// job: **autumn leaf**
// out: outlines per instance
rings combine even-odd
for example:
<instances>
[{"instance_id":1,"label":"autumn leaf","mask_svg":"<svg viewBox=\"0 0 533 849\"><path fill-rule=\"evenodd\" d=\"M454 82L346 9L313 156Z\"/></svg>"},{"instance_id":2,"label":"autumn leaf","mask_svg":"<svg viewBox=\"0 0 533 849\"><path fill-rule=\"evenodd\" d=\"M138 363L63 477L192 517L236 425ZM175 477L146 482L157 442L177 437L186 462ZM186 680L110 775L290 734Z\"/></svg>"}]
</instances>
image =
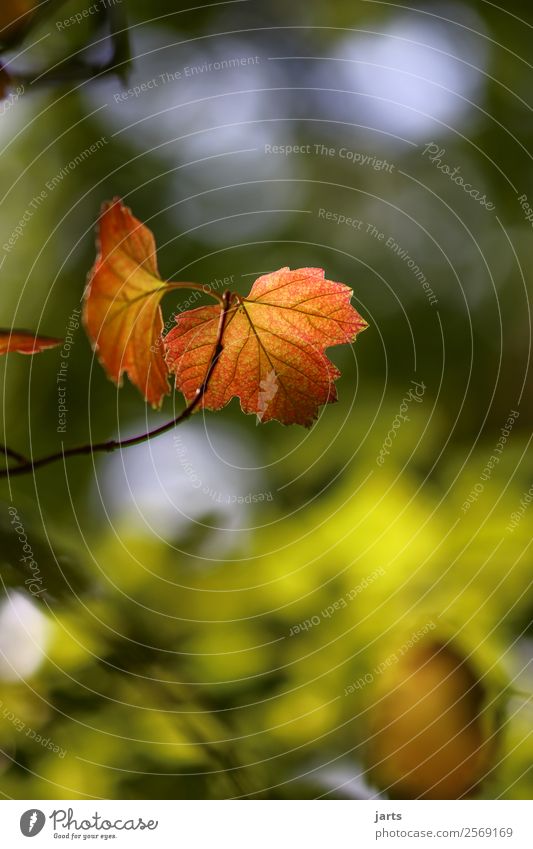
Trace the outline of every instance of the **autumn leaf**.
<instances>
[{"instance_id":1,"label":"autumn leaf","mask_svg":"<svg viewBox=\"0 0 533 849\"><path fill-rule=\"evenodd\" d=\"M316 418L319 406L336 400L335 382L340 373L324 354L326 347L352 341L367 324L350 304L352 292L348 287L325 279L323 270L310 268L291 271L287 268L259 278L246 299L232 293L225 299L197 283L164 282L158 273L154 236L118 199L104 205L99 223L99 252L85 291L83 320L94 349L108 376L119 386L124 372L156 409L169 391L168 373L174 372L177 386L190 404L201 387L203 395L196 408L221 409L234 395L240 398L243 411L256 414L259 421L277 420L308 425ZM220 305L192 310L178 316L176 328L162 340L163 323L160 302L164 294L174 288L198 288L220 301ZM217 339L221 317L223 326L223 340Z\"/></svg>"},{"instance_id":2,"label":"autumn leaf","mask_svg":"<svg viewBox=\"0 0 533 849\"><path fill-rule=\"evenodd\" d=\"M368 325L350 303L352 290L345 285L325 279L323 270L315 268L283 269L258 277L246 299L232 293L222 343L222 349L198 408L220 409L237 395L244 413L255 414L262 423L275 418L285 424L296 423L309 426L317 416L319 406L337 400L335 381L341 374L325 355L324 350L331 346L352 341ZM176 315L176 325L164 338L166 362L187 402L191 401L204 379L215 349L221 306L206 306Z\"/></svg>"},{"instance_id":3,"label":"autumn leaf","mask_svg":"<svg viewBox=\"0 0 533 849\"><path fill-rule=\"evenodd\" d=\"M2 355L13 352L30 355L36 354L50 348L58 346L62 341L61 339L36 335L35 332L17 329L0 329L0 355Z\"/></svg>"},{"instance_id":4,"label":"autumn leaf","mask_svg":"<svg viewBox=\"0 0 533 849\"><path fill-rule=\"evenodd\" d=\"M116 198L111 202L104 204L98 226L99 242L99 253L89 277L84 299L83 321L96 353L108 376L120 387L124 372L154 408L159 408L165 395L169 393L168 372L163 355L160 338L163 330L163 323L160 300L170 287L160 278L157 266L155 241L152 232L133 216L130 210Z\"/></svg>"}]
</instances>

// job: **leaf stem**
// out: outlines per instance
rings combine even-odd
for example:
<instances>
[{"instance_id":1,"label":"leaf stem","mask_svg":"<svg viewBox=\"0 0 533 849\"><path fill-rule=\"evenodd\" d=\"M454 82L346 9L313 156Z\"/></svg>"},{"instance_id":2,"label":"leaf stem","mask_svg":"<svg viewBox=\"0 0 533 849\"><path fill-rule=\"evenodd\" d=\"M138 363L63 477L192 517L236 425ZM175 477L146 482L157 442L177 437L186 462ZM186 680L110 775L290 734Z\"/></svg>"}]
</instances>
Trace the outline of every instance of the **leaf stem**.
<instances>
[{"instance_id":1,"label":"leaf stem","mask_svg":"<svg viewBox=\"0 0 533 849\"><path fill-rule=\"evenodd\" d=\"M111 440L99 443L82 445L48 455L36 460L28 460L12 450L2 446L4 453L20 461L21 465L11 469L0 470L0 479L29 473L59 460L74 456L93 454L99 452L110 452L142 443L150 440L170 430L190 417L200 403L207 389L209 381L223 348L223 336L231 300L231 293L229 289L219 296L222 306L214 349L203 381L196 391L194 397L180 414L171 420L151 431L123 440Z\"/></svg>"},{"instance_id":2,"label":"leaf stem","mask_svg":"<svg viewBox=\"0 0 533 849\"><path fill-rule=\"evenodd\" d=\"M205 294L210 296L223 305L224 301L222 296L214 291L206 284L202 284L190 282L183 282L167 282L163 288L168 289L179 289L186 288L200 291Z\"/></svg>"}]
</instances>

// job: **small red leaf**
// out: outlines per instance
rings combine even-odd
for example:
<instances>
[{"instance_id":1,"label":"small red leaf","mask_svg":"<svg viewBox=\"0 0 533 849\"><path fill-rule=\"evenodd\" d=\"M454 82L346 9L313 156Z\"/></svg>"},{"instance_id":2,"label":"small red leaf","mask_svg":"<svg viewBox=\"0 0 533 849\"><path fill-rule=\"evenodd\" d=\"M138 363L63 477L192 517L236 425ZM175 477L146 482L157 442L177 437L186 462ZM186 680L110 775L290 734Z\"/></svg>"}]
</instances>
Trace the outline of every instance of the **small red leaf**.
<instances>
[{"instance_id":1,"label":"small red leaf","mask_svg":"<svg viewBox=\"0 0 533 849\"><path fill-rule=\"evenodd\" d=\"M319 406L337 400L335 381L341 374L323 353L327 347L352 341L368 325L350 304L352 290L345 285L325 279L323 270L315 268L284 269L258 278L246 299L232 294L222 341L222 349L199 407L215 410L222 408L235 396L239 396L243 412L257 415L260 422L276 419L285 424L296 423L309 426L317 416ZM170 371L175 374L176 385L189 403L204 379L215 348L221 306L206 306L176 315L177 325L164 338L166 360Z\"/></svg>"},{"instance_id":2,"label":"small red leaf","mask_svg":"<svg viewBox=\"0 0 533 849\"><path fill-rule=\"evenodd\" d=\"M0 332L0 355L2 355L13 352L30 355L42 352L44 350L58 346L64 340L55 338L35 335L35 332L17 329L2 329Z\"/></svg>"}]
</instances>

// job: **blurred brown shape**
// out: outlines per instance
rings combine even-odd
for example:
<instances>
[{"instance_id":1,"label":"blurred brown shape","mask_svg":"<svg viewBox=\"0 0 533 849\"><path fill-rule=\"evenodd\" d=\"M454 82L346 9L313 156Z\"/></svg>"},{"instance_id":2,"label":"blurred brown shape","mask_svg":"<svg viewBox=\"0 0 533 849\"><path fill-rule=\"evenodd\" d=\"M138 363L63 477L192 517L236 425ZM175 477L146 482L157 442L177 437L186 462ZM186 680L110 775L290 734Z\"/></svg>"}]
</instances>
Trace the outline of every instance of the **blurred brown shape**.
<instances>
[{"instance_id":1,"label":"blurred brown shape","mask_svg":"<svg viewBox=\"0 0 533 849\"><path fill-rule=\"evenodd\" d=\"M27 29L37 6L36 0L4 0L0 5L0 41L3 41L12 36Z\"/></svg>"},{"instance_id":2,"label":"blurred brown shape","mask_svg":"<svg viewBox=\"0 0 533 849\"><path fill-rule=\"evenodd\" d=\"M367 761L373 781L395 798L455 799L472 795L489 769L493 759L494 746L487 731L487 717L482 715L486 692L472 670L453 648L433 642L428 646L412 648L381 676L372 690L372 704L369 710Z\"/></svg>"},{"instance_id":3,"label":"blurred brown shape","mask_svg":"<svg viewBox=\"0 0 533 849\"><path fill-rule=\"evenodd\" d=\"M11 83L11 80L9 75L5 68L0 66L0 102L7 97Z\"/></svg>"}]
</instances>

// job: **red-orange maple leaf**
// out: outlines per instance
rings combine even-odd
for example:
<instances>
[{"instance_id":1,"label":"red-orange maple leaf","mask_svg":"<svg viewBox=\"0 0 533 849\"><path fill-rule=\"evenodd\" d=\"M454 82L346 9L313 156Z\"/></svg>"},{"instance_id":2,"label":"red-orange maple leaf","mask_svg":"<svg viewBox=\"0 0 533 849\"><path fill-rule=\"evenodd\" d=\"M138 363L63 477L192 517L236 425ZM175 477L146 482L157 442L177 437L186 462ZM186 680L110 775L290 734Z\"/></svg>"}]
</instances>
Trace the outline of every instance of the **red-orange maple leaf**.
<instances>
[{"instance_id":1,"label":"red-orange maple leaf","mask_svg":"<svg viewBox=\"0 0 533 849\"><path fill-rule=\"evenodd\" d=\"M284 268L257 279L247 297L231 296L220 353L199 407L217 410L226 405L232 397L239 396L243 412L257 415L260 421L276 419L285 424L296 423L309 426L317 416L319 406L337 400L335 381L341 374L324 354L327 347L352 341L368 325L350 304L352 290L345 285L327 280L322 269L308 268L292 270ZM215 349L221 306L208 306L191 310L176 316L177 325L164 338L166 362L187 402L191 401L204 379Z\"/></svg>"},{"instance_id":2,"label":"red-orange maple leaf","mask_svg":"<svg viewBox=\"0 0 533 849\"><path fill-rule=\"evenodd\" d=\"M120 387L124 371L154 408L160 407L164 396L169 393L168 372L164 359L160 339L163 328L163 321L160 303L163 296L170 288L160 277L157 266L155 241L152 233L117 199L103 205L99 226L99 253L89 277L84 299L83 321L94 348L108 376Z\"/></svg>"},{"instance_id":3,"label":"red-orange maple leaf","mask_svg":"<svg viewBox=\"0 0 533 849\"><path fill-rule=\"evenodd\" d=\"M15 329L2 329L0 332L0 355L2 355L13 352L29 355L39 353L47 349L58 346L62 341L61 339L36 335L34 332L25 330Z\"/></svg>"}]
</instances>

